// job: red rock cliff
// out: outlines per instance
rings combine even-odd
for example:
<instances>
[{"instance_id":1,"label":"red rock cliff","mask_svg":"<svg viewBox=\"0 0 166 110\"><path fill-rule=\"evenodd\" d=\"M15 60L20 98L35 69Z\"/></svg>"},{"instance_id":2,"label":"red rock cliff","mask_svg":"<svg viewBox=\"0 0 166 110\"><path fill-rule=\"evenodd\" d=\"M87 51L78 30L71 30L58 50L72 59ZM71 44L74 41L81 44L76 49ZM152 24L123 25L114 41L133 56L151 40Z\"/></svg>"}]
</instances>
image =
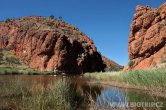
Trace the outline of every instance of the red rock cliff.
<instances>
[{"instance_id":1,"label":"red rock cliff","mask_svg":"<svg viewBox=\"0 0 166 110\"><path fill-rule=\"evenodd\" d=\"M139 69L147 68L151 67L155 67L163 64L166 63L166 3L163 3L158 9L154 9L148 6L145 7L141 6L137 6L136 8L136 12L134 15L133 21L130 27L130 31L129 42L128 50L129 58L132 60L133 64L130 68Z\"/></svg>"},{"instance_id":2,"label":"red rock cliff","mask_svg":"<svg viewBox=\"0 0 166 110\"><path fill-rule=\"evenodd\" d=\"M55 20L47 18L40 17L36 17L28 16L30 17L26 17L18 19L8 19L4 22L0 22L0 49L5 48L15 55L27 65L32 68L43 70L60 71L70 74L78 74L88 72L100 71L104 71L105 66L103 63L101 55L98 53L96 48L94 45L93 41L88 37L77 29L77 28L59 20Z\"/></svg>"}]
</instances>

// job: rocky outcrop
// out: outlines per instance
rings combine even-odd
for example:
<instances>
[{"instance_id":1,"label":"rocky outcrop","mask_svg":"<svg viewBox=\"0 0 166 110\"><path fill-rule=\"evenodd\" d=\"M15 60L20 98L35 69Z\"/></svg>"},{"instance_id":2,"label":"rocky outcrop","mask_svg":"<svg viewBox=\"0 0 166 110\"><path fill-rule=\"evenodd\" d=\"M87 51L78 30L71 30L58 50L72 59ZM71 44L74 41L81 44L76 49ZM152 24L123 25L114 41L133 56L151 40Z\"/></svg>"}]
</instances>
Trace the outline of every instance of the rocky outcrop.
<instances>
[{"instance_id":1,"label":"rocky outcrop","mask_svg":"<svg viewBox=\"0 0 166 110\"><path fill-rule=\"evenodd\" d=\"M92 40L87 36L81 32L75 27L60 20L55 20L50 18L38 17L28 16L30 17L26 17L18 19L8 19L4 22L0 22L0 48L3 49L7 49L13 54L27 65L32 68L41 70L56 71L60 71L69 74L78 74L88 72L100 71L104 71L105 66L103 63L101 55L98 53L96 48Z\"/></svg>"},{"instance_id":2,"label":"rocky outcrop","mask_svg":"<svg viewBox=\"0 0 166 110\"><path fill-rule=\"evenodd\" d=\"M102 56L102 59L103 61L106 66L105 71L119 71L123 69L123 66L120 65L113 61L109 59L104 56Z\"/></svg>"},{"instance_id":3,"label":"rocky outcrop","mask_svg":"<svg viewBox=\"0 0 166 110\"><path fill-rule=\"evenodd\" d=\"M154 9L148 6L145 7L141 6L137 6L136 8L136 12L134 15L133 21L130 27L130 31L129 42L128 51L129 57L132 62L129 68L137 69L141 69L145 68L154 67L158 66L164 63L166 63L166 3L163 3L158 9Z\"/></svg>"}]
</instances>

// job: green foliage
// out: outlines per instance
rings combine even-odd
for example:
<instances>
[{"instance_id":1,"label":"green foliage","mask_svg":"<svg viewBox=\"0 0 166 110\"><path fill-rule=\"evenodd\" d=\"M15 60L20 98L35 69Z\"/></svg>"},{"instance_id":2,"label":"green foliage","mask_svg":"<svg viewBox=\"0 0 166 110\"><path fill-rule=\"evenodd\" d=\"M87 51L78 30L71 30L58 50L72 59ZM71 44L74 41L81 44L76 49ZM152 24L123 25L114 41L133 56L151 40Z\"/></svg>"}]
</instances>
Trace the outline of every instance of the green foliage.
<instances>
[{"instance_id":1,"label":"green foliage","mask_svg":"<svg viewBox=\"0 0 166 110\"><path fill-rule=\"evenodd\" d=\"M9 53L6 49L0 49L0 75L7 74L5 75L18 74L23 74L34 75L39 74L43 75L50 74L54 74L53 71L41 71L29 68L23 65L21 65L20 61L14 56Z\"/></svg>"},{"instance_id":2,"label":"green foliage","mask_svg":"<svg viewBox=\"0 0 166 110\"><path fill-rule=\"evenodd\" d=\"M140 70L133 70L121 72L111 73L113 72L97 73L88 73L84 74L85 77L94 78L92 79L103 80L103 81L110 80L108 81L115 80L115 78L118 82L127 83L131 85L142 87L145 87L151 89L155 89L157 87L161 89L166 90L166 68L158 68L156 69Z\"/></svg>"},{"instance_id":3,"label":"green foliage","mask_svg":"<svg viewBox=\"0 0 166 110\"><path fill-rule=\"evenodd\" d=\"M41 71L29 68L22 67L20 66L21 67L17 66L16 67L14 66L9 66L5 67L0 67L0 75L5 75L3 74L8 75L14 75L12 74L17 75L46 75L55 74L51 71Z\"/></svg>"},{"instance_id":4,"label":"green foliage","mask_svg":"<svg viewBox=\"0 0 166 110\"><path fill-rule=\"evenodd\" d=\"M12 80L7 83L9 84L2 84L1 87L0 93L0 97L3 96L16 96L23 95L23 94L28 92L27 88L24 81L23 81L19 79L14 79L16 80Z\"/></svg>"},{"instance_id":5,"label":"green foliage","mask_svg":"<svg viewBox=\"0 0 166 110\"><path fill-rule=\"evenodd\" d=\"M110 71L119 71L122 70L118 67L111 65L110 66L109 72Z\"/></svg>"},{"instance_id":6,"label":"green foliage","mask_svg":"<svg viewBox=\"0 0 166 110\"><path fill-rule=\"evenodd\" d=\"M13 56L9 56L11 57L6 57L6 61L10 64L20 64L19 60L15 57Z\"/></svg>"},{"instance_id":7,"label":"green foliage","mask_svg":"<svg viewBox=\"0 0 166 110\"><path fill-rule=\"evenodd\" d=\"M128 71L125 73L121 74L121 76L120 77L123 82L126 82L133 85L144 86L155 87L159 87L166 88L166 68L157 68L159 69L143 70L138 70Z\"/></svg>"},{"instance_id":8,"label":"green foliage","mask_svg":"<svg viewBox=\"0 0 166 110\"><path fill-rule=\"evenodd\" d=\"M46 88L40 89L36 89L29 86L27 86L26 82L20 79L16 80L14 80L16 79L12 80L6 84L1 83L0 96L0 100L3 96L3 100L1 100L0 107L5 105L5 106L12 109L13 110L15 110L15 107L18 108L20 108L20 110L73 110L74 108L73 102L74 104L75 102L73 97L74 95L70 89L70 85L67 81L63 79L59 80L55 83L50 85ZM5 97L10 97L10 101L8 100L4 100L4 96ZM12 106L13 105L14 105L16 106Z\"/></svg>"},{"instance_id":9,"label":"green foliage","mask_svg":"<svg viewBox=\"0 0 166 110\"><path fill-rule=\"evenodd\" d=\"M130 60L128 64L130 66L128 67L132 67L135 63L134 61Z\"/></svg>"},{"instance_id":10,"label":"green foliage","mask_svg":"<svg viewBox=\"0 0 166 110\"><path fill-rule=\"evenodd\" d=\"M11 19L7 18L5 21L6 23L11 21Z\"/></svg>"},{"instance_id":11,"label":"green foliage","mask_svg":"<svg viewBox=\"0 0 166 110\"><path fill-rule=\"evenodd\" d=\"M0 54L0 64L2 64L3 63L3 59L4 55L1 51Z\"/></svg>"},{"instance_id":12,"label":"green foliage","mask_svg":"<svg viewBox=\"0 0 166 110\"><path fill-rule=\"evenodd\" d=\"M50 19L54 19L54 15L50 15L49 19L50 17Z\"/></svg>"},{"instance_id":13,"label":"green foliage","mask_svg":"<svg viewBox=\"0 0 166 110\"><path fill-rule=\"evenodd\" d=\"M3 58L4 55L3 52L0 51L0 59Z\"/></svg>"}]
</instances>

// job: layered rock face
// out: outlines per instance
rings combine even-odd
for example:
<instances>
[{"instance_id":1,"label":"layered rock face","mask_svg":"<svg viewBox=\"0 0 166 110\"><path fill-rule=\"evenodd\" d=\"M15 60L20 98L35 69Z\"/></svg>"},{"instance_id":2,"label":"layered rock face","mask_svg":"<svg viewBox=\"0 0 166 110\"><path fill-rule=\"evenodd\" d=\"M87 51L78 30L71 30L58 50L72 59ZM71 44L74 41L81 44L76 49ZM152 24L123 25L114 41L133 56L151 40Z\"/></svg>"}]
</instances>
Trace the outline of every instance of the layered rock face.
<instances>
[{"instance_id":1,"label":"layered rock face","mask_svg":"<svg viewBox=\"0 0 166 110\"><path fill-rule=\"evenodd\" d=\"M154 9L148 6L145 7L141 6L137 6L136 8L136 12L134 15L133 21L130 27L130 32L129 41L128 52L130 60L132 60L133 64L133 65L130 66L130 68L137 69L141 69L145 68L154 67L158 66L163 65L166 63L166 3L163 3L158 9Z\"/></svg>"},{"instance_id":2,"label":"layered rock face","mask_svg":"<svg viewBox=\"0 0 166 110\"><path fill-rule=\"evenodd\" d=\"M34 17L30 16L22 18L18 19L14 19L14 20L9 19L4 22L0 22L0 48L3 49L8 49L11 53L15 55L27 65L32 68L39 69L39 70L60 71L69 74L78 74L88 72L100 71L104 71L105 66L103 63L101 55L98 53L96 48L92 40L84 34L81 32L75 27L60 20L56 20L48 18L38 17Z\"/></svg>"}]
</instances>

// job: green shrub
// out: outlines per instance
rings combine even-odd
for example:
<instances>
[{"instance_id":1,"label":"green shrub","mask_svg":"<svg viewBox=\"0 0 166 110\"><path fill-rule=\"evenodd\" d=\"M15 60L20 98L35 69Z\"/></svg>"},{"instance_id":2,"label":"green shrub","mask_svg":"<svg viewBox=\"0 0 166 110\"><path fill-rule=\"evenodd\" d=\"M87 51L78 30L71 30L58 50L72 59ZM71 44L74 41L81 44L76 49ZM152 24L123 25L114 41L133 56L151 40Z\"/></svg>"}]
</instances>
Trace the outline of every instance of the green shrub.
<instances>
[{"instance_id":1,"label":"green shrub","mask_svg":"<svg viewBox=\"0 0 166 110\"><path fill-rule=\"evenodd\" d=\"M11 19L7 18L5 21L6 23L11 21Z\"/></svg>"},{"instance_id":2,"label":"green shrub","mask_svg":"<svg viewBox=\"0 0 166 110\"><path fill-rule=\"evenodd\" d=\"M50 17L50 19L54 19L54 15L50 15L49 19Z\"/></svg>"},{"instance_id":3,"label":"green shrub","mask_svg":"<svg viewBox=\"0 0 166 110\"><path fill-rule=\"evenodd\" d=\"M128 64L130 66L128 67L132 67L135 63L134 61L130 60Z\"/></svg>"},{"instance_id":4,"label":"green shrub","mask_svg":"<svg viewBox=\"0 0 166 110\"><path fill-rule=\"evenodd\" d=\"M6 57L6 61L10 64L20 64L19 60L13 56L9 56L11 57Z\"/></svg>"},{"instance_id":5,"label":"green shrub","mask_svg":"<svg viewBox=\"0 0 166 110\"><path fill-rule=\"evenodd\" d=\"M0 64L4 63L3 62L3 57L4 55L1 51L0 54Z\"/></svg>"},{"instance_id":6,"label":"green shrub","mask_svg":"<svg viewBox=\"0 0 166 110\"><path fill-rule=\"evenodd\" d=\"M122 70L118 67L111 65L110 66L110 71L119 71Z\"/></svg>"}]
</instances>

